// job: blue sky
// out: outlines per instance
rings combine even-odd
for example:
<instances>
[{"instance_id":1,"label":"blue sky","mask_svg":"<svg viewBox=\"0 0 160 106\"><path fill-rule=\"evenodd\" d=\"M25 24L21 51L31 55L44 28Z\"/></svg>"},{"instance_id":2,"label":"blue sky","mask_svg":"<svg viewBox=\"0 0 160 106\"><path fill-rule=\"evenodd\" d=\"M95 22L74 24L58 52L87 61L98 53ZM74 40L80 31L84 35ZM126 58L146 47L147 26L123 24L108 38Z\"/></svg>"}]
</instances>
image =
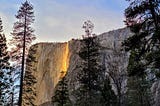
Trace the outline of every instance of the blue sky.
<instances>
[{"instance_id":1,"label":"blue sky","mask_svg":"<svg viewBox=\"0 0 160 106\"><path fill-rule=\"evenodd\" d=\"M35 34L37 38L36 42L56 42L67 41L73 38L81 38L81 36L84 32L82 28L83 22L87 20L91 20L94 23L95 27L93 32L97 34L120 28L125 27L124 22L123 24L124 18L124 9L127 7L128 3L124 0L27 0L29 1L33 4L35 12L35 22L34 24ZM3 21L4 31L8 38L11 31L12 31L13 23L16 21L15 16L21 4L25 0L0 0L0 17L1 17Z\"/></svg>"}]
</instances>

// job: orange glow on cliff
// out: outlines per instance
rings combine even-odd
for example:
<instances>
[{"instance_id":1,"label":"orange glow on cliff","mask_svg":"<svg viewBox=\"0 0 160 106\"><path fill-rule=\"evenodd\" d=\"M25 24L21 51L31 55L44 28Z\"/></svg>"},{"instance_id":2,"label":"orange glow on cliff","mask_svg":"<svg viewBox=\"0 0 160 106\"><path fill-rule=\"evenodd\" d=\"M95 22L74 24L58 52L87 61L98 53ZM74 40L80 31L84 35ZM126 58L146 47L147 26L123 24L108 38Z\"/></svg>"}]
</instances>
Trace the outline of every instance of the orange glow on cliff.
<instances>
[{"instance_id":1,"label":"orange glow on cliff","mask_svg":"<svg viewBox=\"0 0 160 106\"><path fill-rule=\"evenodd\" d=\"M64 77L67 71L69 62L68 61L68 57L69 51L68 42L66 45L64 54L63 59L62 72L63 70L61 78L62 77Z\"/></svg>"}]
</instances>

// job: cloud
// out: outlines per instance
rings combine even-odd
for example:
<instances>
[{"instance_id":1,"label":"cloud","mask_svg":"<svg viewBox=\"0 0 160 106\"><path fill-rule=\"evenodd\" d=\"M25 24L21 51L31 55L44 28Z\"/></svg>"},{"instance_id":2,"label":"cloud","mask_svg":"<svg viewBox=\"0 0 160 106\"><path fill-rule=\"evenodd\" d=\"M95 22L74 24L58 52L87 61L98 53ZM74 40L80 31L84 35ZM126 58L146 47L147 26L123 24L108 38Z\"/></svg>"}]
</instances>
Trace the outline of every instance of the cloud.
<instances>
[{"instance_id":1,"label":"cloud","mask_svg":"<svg viewBox=\"0 0 160 106\"><path fill-rule=\"evenodd\" d=\"M89 6L82 3L80 6L76 6L72 4L65 4L54 1L49 1L43 4L44 7L47 7L40 12L42 13L38 13L36 18L37 20L37 28L36 26L37 31L36 31L39 36L39 41L66 41L71 39L72 38L80 38L83 33L82 25L84 21L88 20L88 19L92 21L95 25L95 33L102 33L111 30L119 28L124 27L123 20L123 13L117 13L117 12L104 9L103 11L103 8L98 10L95 6L97 1L98 0L94 0L95 2L90 4Z\"/></svg>"},{"instance_id":2,"label":"cloud","mask_svg":"<svg viewBox=\"0 0 160 106\"><path fill-rule=\"evenodd\" d=\"M7 2L6 0L1 0L0 3L0 16L2 20L3 27L3 31L6 36L6 37L9 42L10 37L11 39L10 34L12 30L13 24L15 21L15 15L17 11L18 5L15 1L11 1Z\"/></svg>"},{"instance_id":3,"label":"cloud","mask_svg":"<svg viewBox=\"0 0 160 106\"><path fill-rule=\"evenodd\" d=\"M12 20L9 19L10 16L9 16L2 12L0 12L0 16L2 20L3 30L3 31L7 38L9 38L10 32L12 29L12 25L11 27Z\"/></svg>"}]
</instances>

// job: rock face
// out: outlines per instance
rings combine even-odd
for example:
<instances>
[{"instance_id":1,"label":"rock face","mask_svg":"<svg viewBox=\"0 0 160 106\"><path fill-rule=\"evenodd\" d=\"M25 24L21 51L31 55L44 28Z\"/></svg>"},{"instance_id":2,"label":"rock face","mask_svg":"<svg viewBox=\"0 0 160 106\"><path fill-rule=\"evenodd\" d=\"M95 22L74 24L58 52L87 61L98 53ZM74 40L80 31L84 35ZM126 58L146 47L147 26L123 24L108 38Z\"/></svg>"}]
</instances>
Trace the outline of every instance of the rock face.
<instances>
[{"instance_id":1,"label":"rock face","mask_svg":"<svg viewBox=\"0 0 160 106\"><path fill-rule=\"evenodd\" d=\"M108 71L107 66L108 66L107 61L109 60L108 57L108 56L112 56L109 58L115 58L110 54L113 54L114 48L121 49L121 45L122 41L128 37L131 33L130 33L129 29L125 28L123 29L116 30L101 34L98 36L100 43L105 49L101 51L102 63L103 64L105 65L106 71ZM80 43L78 40L73 40L69 42L70 58L68 70L68 73L66 77L68 78L68 86L69 90L70 98L73 104L74 105L76 101L77 96L76 98L75 92L79 87L79 83L77 77L78 70L76 68L77 65L82 63L81 62L80 58L77 55L77 54L80 49L81 44ZM123 67L125 69L127 65L128 61L128 57L126 53L126 57L119 57L122 62L119 61L120 64L119 67ZM114 90L114 86L113 84L113 89L115 92L115 93L117 92L115 88ZM125 79L123 82L123 85L125 85ZM124 90L122 87L123 90L122 93ZM97 106L96 104L95 106Z\"/></svg>"},{"instance_id":2,"label":"rock face","mask_svg":"<svg viewBox=\"0 0 160 106\"><path fill-rule=\"evenodd\" d=\"M40 43L31 47L31 50L35 49L35 54L31 54L34 55L36 62L33 64L28 63L27 66L30 65L31 65L31 67L27 67L26 70L27 71L33 71L32 68L33 66L35 70L36 70L34 74L37 80L37 83L35 84L36 92L36 97L35 104L40 105L49 101L51 101L51 98L53 94L54 89L58 82L60 77L61 77L64 75L60 72L65 71L67 71L67 62L69 58L68 57L68 53L66 52L68 48L67 43ZM29 52L32 53L32 51Z\"/></svg>"},{"instance_id":3,"label":"rock face","mask_svg":"<svg viewBox=\"0 0 160 106\"><path fill-rule=\"evenodd\" d=\"M151 89L154 97L153 100L154 98L154 106L159 106L160 104L160 81L158 81L153 84Z\"/></svg>"},{"instance_id":4,"label":"rock face","mask_svg":"<svg viewBox=\"0 0 160 106\"><path fill-rule=\"evenodd\" d=\"M53 95L53 91L59 80L59 79L65 75L65 73L63 74L60 72L64 72L68 71L66 76L68 80L68 83L70 98L74 105L75 99L75 95L73 94L74 90L78 87L77 80L77 74L76 65L79 64L80 60L77 54L80 49L81 45L79 40L73 40L63 43L42 43L36 44L31 47L31 49L35 48L35 53L30 55L34 55L35 57L36 62L34 64L30 63L27 63L27 66L35 67L33 68L37 71L34 74L37 80L37 83L35 84L36 96L35 100L35 104L39 106L50 106L51 104L51 98ZM121 29L120 29L101 34L98 37L100 40L101 45L106 48L106 49L102 51L102 55L106 56L107 55L113 52L113 48L121 48L121 42L125 39L130 35L130 33L129 29L125 28ZM125 69L128 60L124 58L124 63L123 65ZM33 71L32 68L28 67L27 69L26 67L26 71ZM104 57L104 62L107 61L107 57ZM107 62L103 64L105 64L106 68L107 66ZM22 99L25 101L25 98ZM28 53L32 53L31 51Z\"/></svg>"}]
</instances>

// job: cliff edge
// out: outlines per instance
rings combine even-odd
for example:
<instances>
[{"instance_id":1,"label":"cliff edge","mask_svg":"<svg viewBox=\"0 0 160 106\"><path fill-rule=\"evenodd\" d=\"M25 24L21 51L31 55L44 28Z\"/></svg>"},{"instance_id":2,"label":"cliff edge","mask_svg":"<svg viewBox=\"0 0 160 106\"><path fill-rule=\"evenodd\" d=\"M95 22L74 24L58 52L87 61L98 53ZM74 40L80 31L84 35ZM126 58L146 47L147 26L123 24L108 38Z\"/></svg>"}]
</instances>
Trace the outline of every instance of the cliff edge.
<instances>
[{"instance_id":1,"label":"cliff edge","mask_svg":"<svg viewBox=\"0 0 160 106\"><path fill-rule=\"evenodd\" d=\"M79 58L77 54L80 49L81 44L79 40L76 40L72 39L71 41L62 43L39 43L34 45L30 48L29 55L35 56L34 57L34 62L27 62L26 68L26 72L32 72L35 77L37 82L35 83L33 87L35 88L35 95L36 93L34 104L38 105L39 106L50 106L51 104L51 98L53 95L54 89L57 84L59 80L64 74L61 73L62 71L67 72L68 85L69 89L70 98L74 105L75 99L75 95L71 93L76 89L77 85L77 70L75 70L76 64L79 64ZM113 52L113 48L120 48L121 46L121 42L125 39L130 35L130 33L129 29L126 28L120 29L108 32L98 35L98 37L102 46L108 48L102 51L102 55L105 57ZM126 68L126 65L128 61L128 58L121 59L124 61L122 65ZM24 97L23 98L23 102L24 101L28 100ZM107 61L107 57L103 60ZM107 63L106 61L105 65L107 68ZM32 95L33 94L28 94L28 96Z\"/></svg>"}]
</instances>

